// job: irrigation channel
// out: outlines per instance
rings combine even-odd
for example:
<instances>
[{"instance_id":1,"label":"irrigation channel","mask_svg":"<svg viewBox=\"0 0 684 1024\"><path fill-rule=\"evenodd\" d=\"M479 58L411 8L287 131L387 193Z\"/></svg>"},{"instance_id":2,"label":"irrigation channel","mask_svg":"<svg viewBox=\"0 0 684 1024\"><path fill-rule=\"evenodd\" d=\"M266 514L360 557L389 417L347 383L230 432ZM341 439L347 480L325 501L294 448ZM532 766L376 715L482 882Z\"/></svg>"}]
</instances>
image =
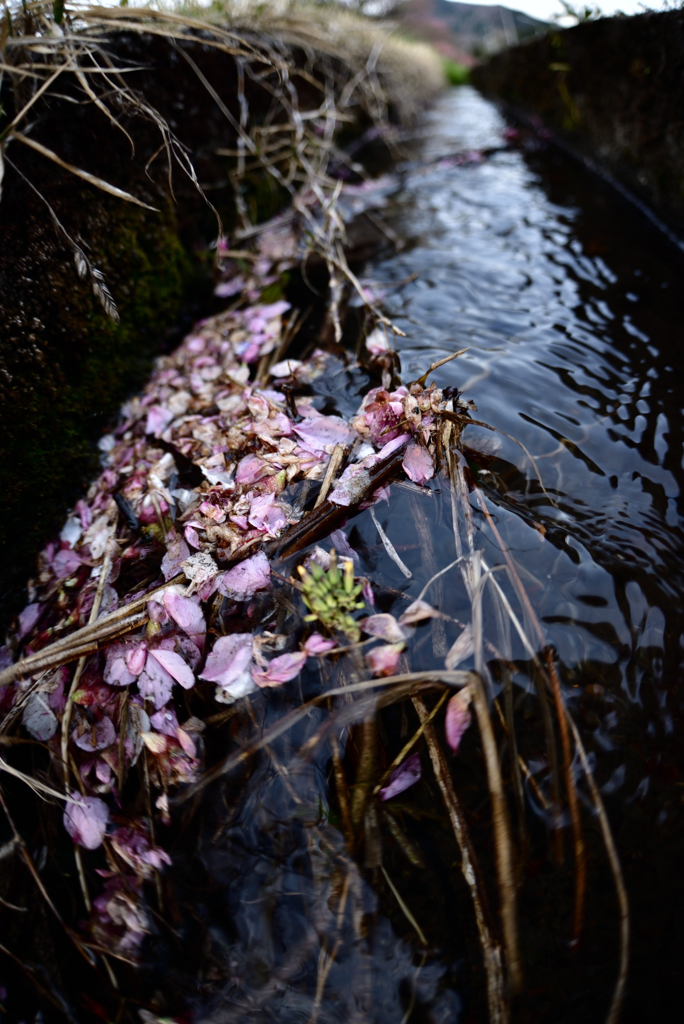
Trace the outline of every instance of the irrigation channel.
<instances>
[{"instance_id":1,"label":"irrigation channel","mask_svg":"<svg viewBox=\"0 0 684 1024\"><path fill-rule=\"evenodd\" d=\"M397 672L443 672L447 651L457 671L476 670L495 699L490 726L484 689L472 688L472 724L465 703L451 727L464 733L453 757L444 742L443 710L406 756L415 757L392 792L386 769L444 693L433 688L383 707L361 689L330 706L320 702L278 735L278 724L323 689L363 679L362 647L352 673L323 658L294 681L250 695L248 705L215 705L205 722L221 725L217 739L206 734L207 760L232 756L231 768L191 798L170 794L170 830L156 835L172 862L146 889L148 906L141 965L123 944L106 962L125 999L119 1006L89 981L79 1002L77 973L60 978L76 1019L161 1020L409 1024L495 1021L579 1023L670 1019L678 987L684 905L681 648L684 589L681 494L683 469L681 252L619 194L540 139L512 132L492 105L467 86L444 95L426 117L421 160L406 164L388 186L382 214L392 243L364 272L363 281L405 336L395 338L404 383L419 379L431 362L468 349L432 374L447 399L473 400L470 417L494 427L466 426L461 476L438 473L422 487L395 480L390 498L350 517L335 543L355 551L355 574L372 580L377 614L405 615ZM309 386L318 412L353 419L370 382L366 372L338 355ZM507 909L497 814L507 819L517 929ZM281 569L277 634L293 608L287 566ZM443 616L421 621L405 612L420 597ZM491 757L502 766L506 809L492 789ZM556 681L578 732L572 734L547 680ZM199 745L202 722L192 716L182 749ZM219 615L219 632L234 633L235 606ZM239 752L263 734L270 742L247 758ZM133 904L114 925L135 931ZM577 807L568 798L567 771L576 779ZM391 643L396 620L386 619L382 636ZM119 838L120 851L133 863L136 853ZM75 878L73 860L64 857L63 872ZM463 633L471 623L476 653Z\"/></svg>"}]
</instances>

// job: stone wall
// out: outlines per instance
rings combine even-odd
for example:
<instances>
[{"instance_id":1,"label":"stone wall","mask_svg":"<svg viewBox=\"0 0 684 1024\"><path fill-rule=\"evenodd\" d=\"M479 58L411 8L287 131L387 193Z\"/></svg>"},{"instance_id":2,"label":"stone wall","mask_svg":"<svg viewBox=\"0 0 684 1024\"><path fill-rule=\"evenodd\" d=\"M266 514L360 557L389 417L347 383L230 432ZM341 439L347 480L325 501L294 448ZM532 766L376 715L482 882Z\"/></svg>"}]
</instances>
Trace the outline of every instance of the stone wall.
<instances>
[{"instance_id":1,"label":"stone wall","mask_svg":"<svg viewBox=\"0 0 684 1024\"><path fill-rule=\"evenodd\" d=\"M684 10L586 22L566 31L552 31L545 37L500 53L473 71L472 80L481 91L502 101L514 111L540 117L544 125L581 154L592 158L644 201L680 233L684 232Z\"/></svg>"}]
</instances>

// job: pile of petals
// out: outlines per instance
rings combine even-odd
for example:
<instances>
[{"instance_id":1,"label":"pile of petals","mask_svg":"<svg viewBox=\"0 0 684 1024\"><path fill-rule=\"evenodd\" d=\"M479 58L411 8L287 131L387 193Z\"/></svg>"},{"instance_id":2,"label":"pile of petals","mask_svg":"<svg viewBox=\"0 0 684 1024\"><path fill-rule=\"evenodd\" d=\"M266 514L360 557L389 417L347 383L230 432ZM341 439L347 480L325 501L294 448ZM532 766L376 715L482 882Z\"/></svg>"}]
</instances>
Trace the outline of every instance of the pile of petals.
<instances>
[{"instance_id":1,"label":"pile of petals","mask_svg":"<svg viewBox=\"0 0 684 1024\"><path fill-rule=\"evenodd\" d=\"M297 677L308 658L320 658L338 645L338 638L311 633L295 649L296 639L244 628L254 598L265 595L272 581L264 543L279 537L303 515L292 498L298 486L323 479L332 451L342 445L348 462L331 489L329 501L343 507L388 497L388 488L365 494L370 469L401 448L405 473L415 484L424 484L434 475L434 433L445 401L435 386L370 390L353 421L319 412L312 397L291 397L324 373L330 356L318 349L305 361L280 357L288 303L281 301L233 309L199 323L174 354L160 358L146 390L123 406L120 428L100 441L104 469L69 516L59 536L40 555L38 576L30 583L30 599L0 652L0 669L43 649L89 623L97 594L100 618L154 590L143 625L87 657L78 676L74 661L0 688L0 712L6 729L15 722L49 749L56 765L62 763L62 727L68 723L67 753L79 779L71 784L63 821L74 842L89 850L104 845L108 863L103 892L94 902L94 925L100 940L127 955L134 954L149 926L138 897L145 879L168 862L168 855L151 841L144 819L119 819L124 781L145 750L153 801L162 821L168 821L169 791L197 778L202 766L203 721L189 713L188 694L204 679L217 702L232 702L259 688L277 687ZM371 652L366 663L374 675L393 673L408 631L389 616L369 616L365 631L387 643ZM208 628L208 616L218 597L241 606L240 631L221 636ZM378 330L369 338L369 357L382 359L389 346ZM340 533L337 550L347 542Z\"/></svg>"}]
</instances>

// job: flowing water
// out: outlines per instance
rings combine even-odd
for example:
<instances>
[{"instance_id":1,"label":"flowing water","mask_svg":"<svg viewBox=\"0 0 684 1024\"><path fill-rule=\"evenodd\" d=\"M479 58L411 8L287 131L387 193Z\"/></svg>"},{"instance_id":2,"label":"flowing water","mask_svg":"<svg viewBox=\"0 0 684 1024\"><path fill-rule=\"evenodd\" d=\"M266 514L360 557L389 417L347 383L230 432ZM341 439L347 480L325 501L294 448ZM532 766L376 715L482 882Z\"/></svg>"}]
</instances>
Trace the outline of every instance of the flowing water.
<instances>
[{"instance_id":1,"label":"flowing water","mask_svg":"<svg viewBox=\"0 0 684 1024\"><path fill-rule=\"evenodd\" d=\"M497 508L498 526L524 574L526 587L563 664L566 693L592 755L624 865L633 916L633 942L624 1019L669 1019L668 1001L681 989L677 951L682 949L684 823L682 761L682 619L684 586L682 532L683 437L682 258L680 252L609 186L554 149L541 146L495 153L483 162L459 167L444 159L431 173L411 178L401 196L393 226L409 243L404 251L374 268L371 277L385 287L417 273L417 279L387 294L391 315L408 336L399 342L404 380L418 376L432 360L468 346L468 353L438 371L439 384L453 383L478 405L477 416L518 439L533 457L555 508L539 487L530 459L504 436L498 481L480 478ZM500 146L504 123L496 109L468 88L451 92L430 116L426 132L426 158ZM596 1000L579 1010L582 985L597 994L611 963L604 947L600 964L585 963L585 973L556 992L556 1019L602 1018ZM527 971L531 987L545 988L543 957ZM483 530L482 549L497 557ZM547 1019L541 1000L535 1019Z\"/></svg>"},{"instance_id":2,"label":"flowing water","mask_svg":"<svg viewBox=\"0 0 684 1024\"><path fill-rule=\"evenodd\" d=\"M454 385L478 406L476 416L501 432L468 426L466 442L501 446L470 466L556 655L565 697L581 732L613 829L631 905L633 931L624 1021L669 1020L678 988L684 904L681 643L684 584L681 509L683 472L681 253L606 184L543 143L508 147L500 114L472 90L464 87L445 96L427 118L421 165L409 165L384 214L405 246L365 270L405 337L398 341L404 381L418 378L432 361L463 347L469 351L434 373L439 386ZM365 814L366 845L350 858L342 834L328 742L300 758L301 744L328 719L322 707L259 756L206 791L201 803L186 808L174 842L173 885L164 889L164 919L147 949L142 998L163 1017L188 1006L186 1019L213 1022L444 1024L487 1020L482 958L457 849L424 753L422 781L396 799ZM485 603L485 632L512 663L521 752L530 772L523 819L511 810L519 859L519 899L525 986L512 1014L515 1022L603 1022L617 973L619 913L593 805L580 785L588 862L588 898L583 940L570 944L573 866L570 843L555 841L548 807L549 759L527 652ZM400 612L435 571L455 558L448 485L440 476L423 495L392 484L393 502L377 505L377 515L414 577L408 582L385 552L368 511L350 519L345 532L377 590L378 610ZM469 731L451 768L492 901L496 905L488 795L477 731ZM368 378L340 364L316 386L322 409L354 413ZM408 651L412 669L435 667L460 631L453 622L419 626ZM301 695L288 686L253 701L254 725L263 727L321 688L317 672L303 673ZM471 616L458 568L433 585L427 598L460 623ZM380 744L392 759L416 725L398 705L380 716ZM250 736L228 711L207 752L212 761ZM490 566L504 561L477 502L471 497L478 547ZM340 725L337 735L347 746L347 775L368 737Z\"/></svg>"}]
</instances>

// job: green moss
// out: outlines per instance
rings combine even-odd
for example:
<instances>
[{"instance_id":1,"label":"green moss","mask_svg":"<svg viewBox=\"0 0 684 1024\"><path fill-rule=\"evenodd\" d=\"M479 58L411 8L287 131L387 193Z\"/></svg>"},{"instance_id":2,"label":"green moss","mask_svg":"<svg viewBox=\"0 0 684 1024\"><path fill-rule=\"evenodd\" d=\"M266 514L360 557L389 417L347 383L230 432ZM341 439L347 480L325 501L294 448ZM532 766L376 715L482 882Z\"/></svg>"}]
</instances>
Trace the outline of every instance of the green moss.
<instances>
[{"instance_id":1,"label":"green moss","mask_svg":"<svg viewBox=\"0 0 684 1024\"><path fill-rule=\"evenodd\" d=\"M458 86L469 83L470 79L470 72L468 68L461 64L448 58L443 58L442 64L446 80L452 86Z\"/></svg>"},{"instance_id":2,"label":"green moss","mask_svg":"<svg viewBox=\"0 0 684 1024\"><path fill-rule=\"evenodd\" d=\"M95 441L124 398L143 383L169 329L176 325L196 268L178 238L175 215L170 206L157 217L127 204L102 202L89 217L88 237L98 240L99 251L91 252L92 263L102 269L120 310L120 324L110 320L86 284L77 280L71 259L65 258L49 263L49 296L35 298L36 332L28 374L26 360L3 351L4 365L15 371L1 407L2 435L0 451L0 543L4 551L5 593L0 596L0 610L16 610L25 576L34 571L36 554L51 532L60 527L65 511L97 469L98 463Z\"/></svg>"}]
</instances>

